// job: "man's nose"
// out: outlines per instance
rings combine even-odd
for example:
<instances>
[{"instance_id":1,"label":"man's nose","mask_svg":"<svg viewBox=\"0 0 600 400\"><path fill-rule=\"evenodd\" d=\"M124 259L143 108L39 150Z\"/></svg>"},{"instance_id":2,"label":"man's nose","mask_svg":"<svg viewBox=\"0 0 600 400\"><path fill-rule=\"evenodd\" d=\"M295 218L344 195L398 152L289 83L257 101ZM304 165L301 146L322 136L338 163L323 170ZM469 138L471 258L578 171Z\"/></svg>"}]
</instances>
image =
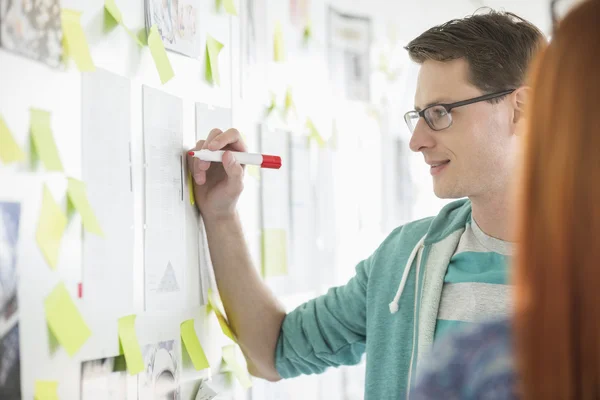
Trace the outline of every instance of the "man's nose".
<instances>
[{"instance_id":1,"label":"man's nose","mask_svg":"<svg viewBox=\"0 0 600 400\"><path fill-rule=\"evenodd\" d=\"M423 118L420 118L417 123L414 130L410 140L409 145L410 149L414 152L419 152L425 149L432 148L435 144L434 133Z\"/></svg>"}]
</instances>

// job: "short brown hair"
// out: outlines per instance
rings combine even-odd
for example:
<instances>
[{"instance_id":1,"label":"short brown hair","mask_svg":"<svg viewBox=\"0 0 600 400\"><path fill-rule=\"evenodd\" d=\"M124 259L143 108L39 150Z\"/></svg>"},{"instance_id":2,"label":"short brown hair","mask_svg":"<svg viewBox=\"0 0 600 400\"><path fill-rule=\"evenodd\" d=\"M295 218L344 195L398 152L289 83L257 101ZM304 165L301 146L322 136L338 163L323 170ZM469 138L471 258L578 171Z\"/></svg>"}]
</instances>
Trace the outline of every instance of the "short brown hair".
<instances>
[{"instance_id":1,"label":"short brown hair","mask_svg":"<svg viewBox=\"0 0 600 400\"><path fill-rule=\"evenodd\" d=\"M405 48L412 60L420 64L427 60L448 61L464 58L468 63L470 71L469 81L486 94L516 88L524 84L530 62L540 47L545 42L543 33L531 23L513 13L496 11L487 8L479 10L472 15L459 19L455 19L430 29L411 41Z\"/></svg>"}]
</instances>

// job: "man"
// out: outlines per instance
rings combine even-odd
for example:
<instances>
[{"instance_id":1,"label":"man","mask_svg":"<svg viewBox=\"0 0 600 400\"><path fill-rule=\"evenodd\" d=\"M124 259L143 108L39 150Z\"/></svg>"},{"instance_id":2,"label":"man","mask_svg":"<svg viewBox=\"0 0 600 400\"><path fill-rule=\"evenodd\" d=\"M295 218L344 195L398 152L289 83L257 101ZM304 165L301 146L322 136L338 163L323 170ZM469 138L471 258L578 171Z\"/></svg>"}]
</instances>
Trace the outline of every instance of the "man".
<instances>
[{"instance_id":1,"label":"man","mask_svg":"<svg viewBox=\"0 0 600 400\"><path fill-rule=\"evenodd\" d=\"M415 110L406 114L405 119L413 132L409 148L422 154L431 171L435 195L442 198L469 198L448 204L437 216L410 223L394 230L371 257L357 264L356 275L344 286L331 289L327 294L304 304L287 315L263 283L252 265L236 212L236 202L242 190L243 169L230 153L225 154L222 166L194 160L195 196L206 226L210 249L220 293L232 327L246 356L251 374L273 381L302 374L319 373L332 366L356 364L367 353L365 399L398 399L414 379L418 362L434 341L455 326L505 314L510 310L506 258L510 252L509 205L512 170L526 98L525 75L529 63L543 39L541 32L528 22L512 14L489 11L432 28L415 39L406 47L412 59L421 65L415 99ZM247 150L237 130L214 130L195 148Z\"/></svg>"}]
</instances>

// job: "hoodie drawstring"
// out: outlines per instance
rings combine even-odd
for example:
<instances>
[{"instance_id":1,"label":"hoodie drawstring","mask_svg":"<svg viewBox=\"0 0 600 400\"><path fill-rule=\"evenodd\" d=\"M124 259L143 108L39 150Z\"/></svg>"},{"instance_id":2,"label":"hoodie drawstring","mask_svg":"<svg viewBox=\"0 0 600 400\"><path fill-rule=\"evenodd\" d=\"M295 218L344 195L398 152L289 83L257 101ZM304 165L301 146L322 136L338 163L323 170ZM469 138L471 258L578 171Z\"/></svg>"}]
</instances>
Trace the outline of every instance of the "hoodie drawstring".
<instances>
[{"instance_id":1,"label":"hoodie drawstring","mask_svg":"<svg viewBox=\"0 0 600 400\"><path fill-rule=\"evenodd\" d=\"M389 309L391 314L395 314L399 308L398 303L402 294L407 281L410 270L415 259L418 253L422 250L426 236L425 234L419 241L413 249L409 257L404 270L402 278L395 296L393 300L389 305ZM420 258L416 262L420 262Z\"/></svg>"}]
</instances>

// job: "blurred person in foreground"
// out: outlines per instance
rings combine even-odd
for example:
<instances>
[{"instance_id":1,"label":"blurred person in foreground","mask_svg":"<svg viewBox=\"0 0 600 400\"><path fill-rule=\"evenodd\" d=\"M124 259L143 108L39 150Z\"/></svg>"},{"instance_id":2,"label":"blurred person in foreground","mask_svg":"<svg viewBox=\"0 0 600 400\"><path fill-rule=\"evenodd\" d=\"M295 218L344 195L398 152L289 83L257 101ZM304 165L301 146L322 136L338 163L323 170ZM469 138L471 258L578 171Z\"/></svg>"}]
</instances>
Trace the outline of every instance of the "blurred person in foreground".
<instances>
[{"instance_id":1,"label":"blurred person in foreground","mask_svg":"<svg viewBox=\"0 0 600 400\"><path fill-rule=\"evenodd\" d=\"M600 239L600 115L597 109L600 90L600 0L589 0L576 5L556 28L552 41L535 61L531 72L532 96L528 115L521 175L517 192L518 210L515 223L517 240L513 274L515 286L514 317L473 327L461 333L454 332L436 344L419 372L417 382L410 395L410 399L600 399Z\"/></svg>"}]
</instances>

